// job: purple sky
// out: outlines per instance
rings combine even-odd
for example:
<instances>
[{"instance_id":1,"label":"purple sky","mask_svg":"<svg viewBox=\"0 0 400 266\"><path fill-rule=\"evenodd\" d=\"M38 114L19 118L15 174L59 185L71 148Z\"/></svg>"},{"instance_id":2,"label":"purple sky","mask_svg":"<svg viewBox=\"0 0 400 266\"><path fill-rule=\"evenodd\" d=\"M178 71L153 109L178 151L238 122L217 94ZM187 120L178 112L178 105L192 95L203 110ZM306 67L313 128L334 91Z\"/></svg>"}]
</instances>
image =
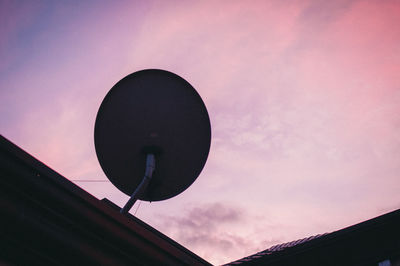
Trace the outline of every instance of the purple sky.
<instances>
[{"instance_id":1,"label":"purple sky","mask_svg":"<svg viewBox=\"0 0 400 266\"><path fill-rule=\"evenodd\" d=\"M260 251L274 244L342 228L400 207L400 1L250 1L168 1L39 1L2 1L0 7L0 133L70 180L106 180L95 155L93 133L96 113L105 94L121 78L135 71L147 68L160 68L174 72L189 81L201 95L209 111L213 135L209 158L203 172L192 186L180 195L167 201L141 204L136 216L213 263L223 263ZM106 197L122 207L128 198L107 182L75 182L97 198ZM136 212L138 204L130 211Z\"/></svg>"}]
</instances>

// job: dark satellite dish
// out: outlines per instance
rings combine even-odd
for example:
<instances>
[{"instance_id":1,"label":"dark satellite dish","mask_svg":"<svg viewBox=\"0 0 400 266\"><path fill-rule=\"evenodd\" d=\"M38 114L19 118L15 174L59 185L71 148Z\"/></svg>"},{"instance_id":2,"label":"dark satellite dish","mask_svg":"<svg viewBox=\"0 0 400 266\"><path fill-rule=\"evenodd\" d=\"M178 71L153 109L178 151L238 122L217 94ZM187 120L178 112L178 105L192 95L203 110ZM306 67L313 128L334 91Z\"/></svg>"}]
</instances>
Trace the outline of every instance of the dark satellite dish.
<instances>
[{"instance_id":1,"label":"dark satellite dish","mask_svg":"<svg viewBox=\"0 0 400 266\"><path fill-rule=\"evenodd\" d=\"M101 105L98 112L95 125L95 146L98 159L103 170L107 177L119 190L128 195L136 194L137 199L149 201L158 201L168 199L181 193L193 183L200 173L204 166L208 156L211 138L210 120L205 106L200 96L189 83L177 75L163 70L150 69L136 72L127 76L121 80L108 92Z\"/></svg>"}]
</instances>

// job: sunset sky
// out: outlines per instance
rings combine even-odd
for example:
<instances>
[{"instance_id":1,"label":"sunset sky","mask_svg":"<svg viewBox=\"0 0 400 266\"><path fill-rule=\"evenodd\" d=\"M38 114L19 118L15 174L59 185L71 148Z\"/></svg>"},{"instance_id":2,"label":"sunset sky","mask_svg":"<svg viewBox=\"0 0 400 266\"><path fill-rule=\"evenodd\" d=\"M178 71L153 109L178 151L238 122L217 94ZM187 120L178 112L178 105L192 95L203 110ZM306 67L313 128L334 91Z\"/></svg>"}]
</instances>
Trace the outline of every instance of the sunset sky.
<instances>
[{"instance_id":1,"label":"sunset sky","mask_svg":"<svg viewBox=\"0 0 400 266\"><path fill-rule=\"evenodd\" d=\"M106 197L122 207L129 198L108 182L79 182L79 180L107 180L97 160L93 137L95 118L102 99L115 83L130 73L147 68L163 69L176 73L191 83L201 96L208 110L212 127L212 142L208 160L201 174L191 187L179 195L166 201L136 204L131 210L136 216L212 263L225 263L265 249L272 245L339 229L385 213L400 208L400 1L322 1L101 1L26 1L0 0L0 134L99 199Z\"/></svg>"}]
</instances>

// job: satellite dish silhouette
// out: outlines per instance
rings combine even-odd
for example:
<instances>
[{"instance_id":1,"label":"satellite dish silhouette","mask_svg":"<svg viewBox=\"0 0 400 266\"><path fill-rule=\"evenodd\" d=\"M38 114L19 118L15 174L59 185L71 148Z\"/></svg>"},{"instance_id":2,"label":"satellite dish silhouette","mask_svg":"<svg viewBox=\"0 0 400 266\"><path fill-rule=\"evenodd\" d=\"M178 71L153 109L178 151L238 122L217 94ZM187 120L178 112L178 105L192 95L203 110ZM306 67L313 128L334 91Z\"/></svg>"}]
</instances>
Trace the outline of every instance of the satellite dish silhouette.
<instances>
[{"instance_id":1,"label":"satellite dish silhouette","mask_svg":"<svg viewBox=\"0 0 400 266\"><path fill-rule=\"evenodd\" d=\"M120 80L108 93L101 104L96 118L94 134L96 153L100 164L108 179L122 192L131 196L130 200L120 212L127 213L136 200L157 201L164 200L175 196L187 189L195 180L203 169L209 153L211 137L211 131L210 122L207 110L201 98L194 88L184 79L173 73L164 70L148 69L133 73Z\"/></svg>"}]
</instances>

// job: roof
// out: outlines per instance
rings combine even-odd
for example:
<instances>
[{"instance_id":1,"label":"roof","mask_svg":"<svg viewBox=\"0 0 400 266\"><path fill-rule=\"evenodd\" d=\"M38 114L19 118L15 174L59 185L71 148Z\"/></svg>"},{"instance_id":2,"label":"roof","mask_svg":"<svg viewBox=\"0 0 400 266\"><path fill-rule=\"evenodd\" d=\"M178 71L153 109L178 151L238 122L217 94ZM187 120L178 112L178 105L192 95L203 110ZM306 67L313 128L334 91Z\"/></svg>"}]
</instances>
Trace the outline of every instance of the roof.
<instances>
[{"instance_id":1,"label":"roof","mask_svg":"<svg viewBox=\"0 0 400 266\"><path fill-rule=\"evenodd\" d=\"M285 243L278 244L271 247L267 249L252 255L243 258L233 262L226 264L227 265L239 265L265 256L274 254L275 253L283 250L287 248L293 247L312 240L327 234L320 234L318 235L312 236Z\"/></svg>"},{"instance_id":2,"label":"roof","mask_svg":"<svg viewBox=\"0 0 400 266\"><path fill-rule=\"evenodd\" d=\"M378 265L378 263L389 258L396 258L398 261L400 257L400 210L397 210L369 220L331 233L327 233L309 237L273 246L267 249L257 253L232 262L225 265L283 265L287 266L292 265L353 265Z\"/></svg>"},{"instance_id":3,"label":"roof","mask_svg":"<svg viewBox=\"0 0 400 266\"><path fill-rule=\"evenodd\" d=\"M0 224L0 264L7 263L22 265L52 265L56 264L75 265L209 265L209 263L192 252L132 215L123 215L119 213L119 207L106 200L99 200L34 158L0 135L0 203L1 215Z\"/></svg>"}]
</instances>

